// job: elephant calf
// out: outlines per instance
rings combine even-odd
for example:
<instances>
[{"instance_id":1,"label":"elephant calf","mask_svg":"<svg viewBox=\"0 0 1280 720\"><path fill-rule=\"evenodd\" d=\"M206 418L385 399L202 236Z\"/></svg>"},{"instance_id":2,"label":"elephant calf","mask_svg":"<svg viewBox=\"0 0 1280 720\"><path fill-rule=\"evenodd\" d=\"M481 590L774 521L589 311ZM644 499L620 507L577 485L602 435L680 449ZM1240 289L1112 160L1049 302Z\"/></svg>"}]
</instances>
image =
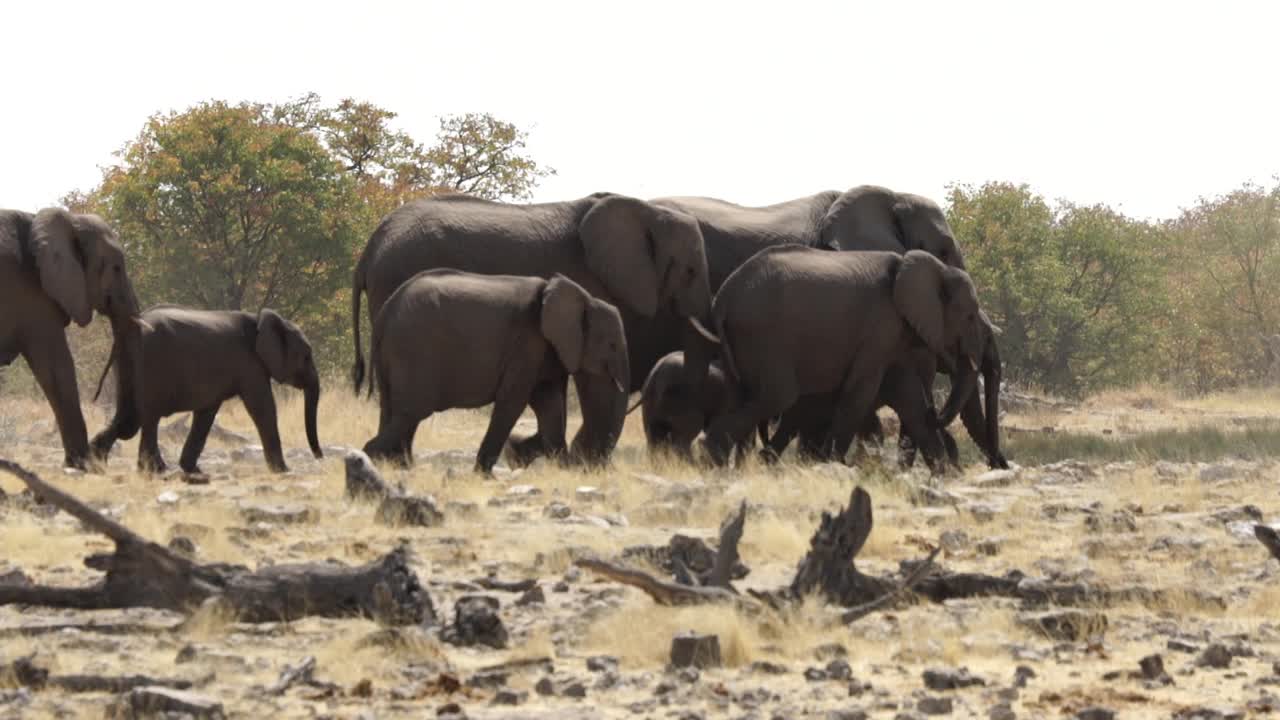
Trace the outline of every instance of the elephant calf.
<instances>
[{"instance_id":1,"label":"elephant calf","mask_svg":"<svg viewBox=\"0 0 1280 720\"><path fill-rule=\"evenodd\" d=\"M198 460L222 402L238 396L257 428L269 468L276 473L287 471L281 447L271 383L272 379L304 390L305 428L310 447L316 459L322 457L316 426L320 384L310 345L300 329L268 308L255 315L239 311L203 311L168 305L148 309L142 316L141 363L132 362L127 347L122 348L117 379L116 411L111 423L91 441L95 455L105 459L117 439L130 439L141 429L138 465L143 471L162 471L166 468L157 442L158 424L164 416L193 410L192 424L181 454L180 467L188 473L198 472ZM141 365L141 383L129 369Z\"/></svg>"},{"instance_id":2,"label":"elephant calf","mask_svg":"<svg viewBox=\"0 0 1280 720\"><path fill-rule=\"evenodd\" d=\"M650 451L666 451L688 460L692 459L691 445L708 426L713 417L728 412L741 402L736 384L727 376L719 363L712 363L703 384L695 391L686 381L684 353L677 351L668 354L661 358L650 372L641 391L640 399L627 413L641 407L643 428ZM750 436L736 447L739 458L754 444L754 438Z\"/></svg>"},{"instance_id":3,"label":"elephant calf","mask_svg":"<svg viewBox=\"0 0 1280 720\"><path fill-rule=\"evenodd\" d=\"M386 301L374 322L370 392L376 383L380 398L379 432L363 448L371 458L411 462L413 437L420 422L434 413L452 408L476 408L493 402L492 415L476 459L476 470L490 473L517 420L528 405L537 413L544 449L553 455L565 452L565 395L569 376L581 373L602 378L605 382L577 383L579 388L591 388L590 393L580 395L584 428L594 426L612 438L607 447L611 450L622 430L629 378L628 350L617 308L588 294L582 287L559 273L549 279L503 275L483 275L445 269L423 271L402 284Z\"/></svg>"}]
</instances>

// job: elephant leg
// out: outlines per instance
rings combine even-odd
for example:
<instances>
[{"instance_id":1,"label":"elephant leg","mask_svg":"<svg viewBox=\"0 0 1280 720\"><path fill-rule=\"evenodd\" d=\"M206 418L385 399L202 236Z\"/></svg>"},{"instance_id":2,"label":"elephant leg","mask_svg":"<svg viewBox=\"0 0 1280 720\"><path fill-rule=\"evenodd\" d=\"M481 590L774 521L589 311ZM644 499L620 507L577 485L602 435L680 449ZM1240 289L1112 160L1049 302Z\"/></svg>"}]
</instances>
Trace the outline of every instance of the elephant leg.
<instances>
[{"instance_id":1,"label":"elephant leg","mask_svg":"<svg viewBox=\"0 0 1280 720\"><path fill-rule=\"evenodd\" d=\"M780 416L779 422L772 435L760 450L759 456L761 460L767 464L774 464L779 460L782 454L798 433L802 430L801 425L800 409L794 405Z\"/></svg>"},{"instance_id":2,"label":"elephant leg","mask_svg":"<svg viewBox=\"0 0 1280 720\"><path fill-rule=\"evenodd\" d=\"M915 447L923 453L926 463L934 474L941 474L945 471L944 454L944 443L935 422L936 414L925 397L929 394L922 386L917 386L919 390L915 393L904 393L896 409L901 423L899 442L901 447L904 441L913 446L909 457L913 462ZM899 456L902 463L905 456Z\"/></svg>"},{"instance_id":3,"label":"elephant leg","mask_svg":"<svg viewBox=\"0 0 1280 720\"><path fill-rule=\"evenodd\" d=\"M884 368L869 367L855 362L841 390L839 400L832 416L831 435L825 448L831 457L842 460L846 457L858 428L875 411L884 374Z\"/></svg>"},{"instance_id":4,"label":"elephant leg","mask_svg":"<svg viewBox=\"0 0 1280 720\"><path fill-rule=\"evenodd\" d=\"M64 462L67 467L85 470L90 457L86 425L81 411L73 360L64 334L60 332L55 336L46 338L34 343L23 354L31 370L53 410L64 449Z\"/></svg>"},{"instance_id":5,"label":"elephant leg","mask_svg":"<svg viewBox=\"0 0 1280 720\"><path fill-rule=\"evenodd\" d=\"M183 447L180 460L180 466L186 473L199 473L198 460L203 450L221 403L195 411L192 419L191 428Z\"/></svg>"},{"instance_id":6,"label":"elephant leg","mask_svg":"<svg viewBox=\"0 0 1280 720\"><path fill-rule=\"evenodd\" d=\"M706 434L705 445L713 463L720 466L727 464L731 448L744 441L750 433L755 431L759 423L772 417L781 415L794 404L798 395L793 378L785 378L780 381L767 385L751 395L750 399L734 410L718 417L713 420Z\"/></svg>"},{"instance_id":7,"label":"elephant leg","mask_svg":"<svg viewBox=\"0 0 1280 720\"><path fill-rule=\"evenodd\" d=\"M142 473L162 473L168 468L160 452L158 442L158 429L160 417L142 419L141 428L141 437L139 445L138 468Z\"/></svg>"},{"instance_id":8,"label":"elephant leg","mask_svg":"<svg viewBox=\"0 0 1280 720\"><path fill-rule=\"evenodd\" d=\"M264 452L269 469L276 473L288 472L288 468L284 460L278 428L276 407L269 380L264 379L262 383L255 383L239 395L257 430Z\"/></svg>"},{"instance_id":9,"label":"elephant leg","mask_svg":"<svg viewBox=\"0 0 1280 720\"><path fill-rule=\"evenodd\" d=\"M138 432L140 428L139 414L136 405L131 399L127 401L118 399L114 415L112 419L104 429L95 435L91 442L91 450L94 456L101 461L106 461L115 443L120 440L128 440L133 438Z\"/></svg>"},{"instance_id":10,"label":"elephant leg","mask_svg":"<svg viewBox=\"0 0 1280 720\"><path fill-rule=\"evenodd\" d=\"M528 394L509 392L495 400L488 428L482 440L477 456L475 467L476 471L486 475L490 475L513 428L527 405Z\"/></svg>"},{"instance_id":11,"label":"elephant leg","mask_svg":"<svg viewBox=\"0 0 1280 720\"><path fill-rule=\"evenodd\" d=\"M566 436L567 418L566 395L567 382L545 382L536 387L530 399L530 406L536 416L538 429L535 434L522 438L512 436L507 443L511 464L517 467L527 466L537 458L544 455L561 456L567 451Z\"/></svg>"},{"instance_id":12,"label":"elephant leg","mask_svg":"<svg viewBox=\"0 0 1280 720\"><path fill-rule=\"evenodd\" d=\"M420 422L431 416L429 412L425 417L421 418L390 414L381 421L378 433L364 445L363 450L371 459L392 462L403 467L411 466L413 458L413 442Z\"/></svg>"}]
</instances>

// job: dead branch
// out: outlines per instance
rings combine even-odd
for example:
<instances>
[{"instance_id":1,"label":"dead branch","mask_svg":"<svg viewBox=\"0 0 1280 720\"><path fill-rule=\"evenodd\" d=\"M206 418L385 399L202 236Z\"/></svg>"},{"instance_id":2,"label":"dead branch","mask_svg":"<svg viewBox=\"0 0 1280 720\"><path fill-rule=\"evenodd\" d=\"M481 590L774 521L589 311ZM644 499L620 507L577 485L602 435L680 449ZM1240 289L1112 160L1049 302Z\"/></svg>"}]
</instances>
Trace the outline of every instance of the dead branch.
<instances>
[{"instance_id":1,"label":"dead branch","mask_svg":"<svg viewBox=\"0 0 1280 720\"><path fill-rule=\"evenodd\" d=\"M189 613L208 601L217 602L242 622L277 622L309 616L339 617L366 616L389 625L416 624L435 614L429 597L409 565L407 549L400 547L371 564L355 568L334 564L303 564L274 566L256 571L222 564L201 565L180 556L109 519L15 463L0 458L0 469L17 476L39 497L79 519L86 528L103 534L115 541L115 552L109 555L93 555L85 564L106 574L101 581L83 588L61 588L37 585L0 585L0 605L17 604L83 609L113 609L131 607L149 607Z\"/></svg>"},{"instance_id":2,"label":"dead branch","mask_svg":"<svg viewBox=\"0 0 1280 720\"><path fill-rule=\"evenodd\" d=\"M583 558L574 562L577 566L594 572L614 581L640 589L654 599L660 605L677 606L724 602L731 602L739 598L735 593L720 587L697 587L662 581L645 572L623 567L599 559Z\"/></svg>"},{"instance_id":3,"label":"dead branch","mask_svg":"<svg viewBox=\"0 0 1280 720\"><path fill-rule=\"evenodd\" d=\"M1257 524L1254 527L1255 537L1262 543L1274 558L1280 560L1280 533L1267 525Z\"/></svg>"},{"instance_id":4,"label":"dead branch","mask_svg":"<svg viewBox=\"0 0 1280 720\"><path fill-rule=\"evenodd\" d=\"M744 499L736 513L726 520L722 525L716 555L712 566L706 577L702 579L702 584L706 586L724 588L736 593L731 584L733 570L739 559L738 546L743 535L746 512L746 502Z\"/></svg>"},{"instance_id":5,"label":"dead branch","mask_svg":"<svg viewBox=\"0 0 1280 720\"><path fill-rule=\"evenodd\" d=\"M887 606L912 590L926 575L933 567L933 562L942 547L935 547L927 558L919 562L914 570L894 589L878 598L867 603L846 610L841 616L841 623L850 624L862 618Z\"/></svg>"}]
</instances>

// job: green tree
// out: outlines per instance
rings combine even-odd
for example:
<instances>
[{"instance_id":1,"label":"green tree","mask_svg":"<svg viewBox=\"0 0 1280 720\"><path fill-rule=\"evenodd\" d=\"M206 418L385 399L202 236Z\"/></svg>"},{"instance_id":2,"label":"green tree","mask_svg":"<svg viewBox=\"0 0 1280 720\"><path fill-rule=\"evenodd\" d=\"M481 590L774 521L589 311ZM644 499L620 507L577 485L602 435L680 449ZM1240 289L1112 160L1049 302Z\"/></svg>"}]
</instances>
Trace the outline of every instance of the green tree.
<instances>
[{"instance_id":1,"label":"green tree","mask_svg":"<svg viewBox=\"0 0 1280 720\"><path fill-rule=\"evenodd\" d=\"M296 321L309 333L320 363L337 367L346 341L351 267L366 239L384 215L408 200L451 189L493 199L526 199L539 180L555 171L533 161L525 152L526 132L486 114L443 118L435 144L427 148L393 125L396 113L351 98L327 108L314 93L277 104L205 102L181 112L155 114L105 171L102 184L88 193L70 192L63 201L80 209L96 211L115 225L127 247L131 273L144 303L172 302L199 307L252 310L270 305Z\"/></svg>"},{"instance_id":2,"label":"green tree","mask_svg":"<svg viewBox=\"0 0 1280 720\"><path fill-rule=\"evenodd\" d=\"M1263 380L1270 365L1265 339L1280 332L1280 299L1273 290L1280 285L1280 178L1271 189L1249 183L1220 197L1202 199L1168 226L1176 242L1173 248L1175 259L1169 280L1177 321L1171 325L1165 345L1168 361L1167 378L1202 392Z\"/></svg>"},{"instance_id":3,"label":"green tree","mask_svg":"<svg viewBox=\"0 0 1280 720\"><path fill-rule=\"evenodd\" d=\"M1161 245L1166 242L1160 228L1128 218L1105 206L1078 206L1064 202L1052 206L1026 186L990 182L980 187L958 186L950 189L948 218L962 248L986 310L1003 329L1001 348L1010 380L1034 384L1051 391L1073 395L1137 380L1152 361L1153 319L1163 311Z\"/></svg>"}]
</instances>

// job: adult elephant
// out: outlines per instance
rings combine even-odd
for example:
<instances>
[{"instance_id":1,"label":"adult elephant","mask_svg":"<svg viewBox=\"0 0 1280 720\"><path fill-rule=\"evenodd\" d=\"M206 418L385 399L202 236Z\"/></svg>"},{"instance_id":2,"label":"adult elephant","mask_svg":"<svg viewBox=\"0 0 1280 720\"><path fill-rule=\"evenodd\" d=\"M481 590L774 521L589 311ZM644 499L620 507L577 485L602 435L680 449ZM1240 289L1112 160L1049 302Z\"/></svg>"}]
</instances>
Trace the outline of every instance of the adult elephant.
<instances>
[{"instance_id":1,"label":"adult elephant","mask_svg":"<svg viewBox=\"0 0 1280 720\"><path fill-rule=\"evenodd\" d=\"M601 192L574 201L539 204L507 204L456 194L416 200L390 213L374 231L356 267L353 281L352 316L356 353L352 374L357 392L365 377L360 345L360 294L368 294L370 317L376 319L382 306L401 284L423 270L449 268L478 274L528 276L549 279L559 273L579 284L592 295L615 305L621 314L628 346L631 392L638 391L656 360L672 350L692 346L701 331L698 320L708 320L711 298L703 239L697 221L687 214L622 195ZM532 437L511 441L514 459L518 464L554 450L543 438L544 428L565 415L563 397L534 405L540 431ZM599 397L611 407L583 409L596 417L611 416L618 421L593 424L593 428L620 426L626 411L626 398L590 384L612 382L596 375L580 374L574 378L580 400ZM572 443L576 459L595 461L608 457L618 437L583 426Z\"/></svg>"},{"instance_id":2,"label":"adult elephant","mask_svg":"<svg viewBox=\"0 0 1280 720\"><path fill-rule=\"evenodd\" d=\"M54 411L64 450L64 461L67 466L85 470L90 456L86 427L81 411L75 368L64 330L72 320L82 327L89 324L95 310L113 320L113 354L137 341L138 302L127 273L124 254L115 233L100 217L88 214L75 214L56 207L33 213L0 209L0 367L22 355Z\"/></svg>"},{"instance_id":3,"label":"adult elephant","mask_svg":"<svg viewBox=\"0 0 1280 720\"><path fill-rule=\"evenodd\" d=\"M950 266L964 270L965 262L941 207L927 198L874 185L862 185L843 192L828 191L773 205L754 208L706 197L671 197L654 199L652 203L695 216L704 239L712 292L717 292L729 274L760 250L781 245L797 245L836 251L878 250L905 253L911 250L923 250ZM999 448L998 397L1001 369L998 347L993 338L983 354L981 367L987 407L978 395L971 395L959 412L964 425L992 467L1008 467ZM800 433L802 447L815 452L824 443L829 424L817 418L803 423ZM703 378L714 350L703 343L688 353L690 377ZM941 360L940 367L947 373L951 363ZM823 407L821 403L813 403L809 409Z\"/></svg>"},{"instance_id":4,"label":"adult elephant","mask_svg":"<svg viewBox=\"0 0 1280 720\"><path fill-rule=\"evenodd\" d=\"M874 411L887 371L896 365L909 367L912 352L921 341L935 357L954 353L960 360L959 377L942 415L949 418L974 390L976 365L985 341L976 292L967 272L945 265L924 251L829 253L806 247L784 246L760 251L731 275L714 298L713 315L726 365L742 386L747 401L713 420L705 442L714 462L725 463L728 449L769 418L784 414L800 397L832 393L838 398L827 442L834 457L844 457L858 427ZM897 409L905 432L918 442L932 470L941 471L942 443L922 383L907 383L915 392Z\"/></svg>"}]
</instances>

